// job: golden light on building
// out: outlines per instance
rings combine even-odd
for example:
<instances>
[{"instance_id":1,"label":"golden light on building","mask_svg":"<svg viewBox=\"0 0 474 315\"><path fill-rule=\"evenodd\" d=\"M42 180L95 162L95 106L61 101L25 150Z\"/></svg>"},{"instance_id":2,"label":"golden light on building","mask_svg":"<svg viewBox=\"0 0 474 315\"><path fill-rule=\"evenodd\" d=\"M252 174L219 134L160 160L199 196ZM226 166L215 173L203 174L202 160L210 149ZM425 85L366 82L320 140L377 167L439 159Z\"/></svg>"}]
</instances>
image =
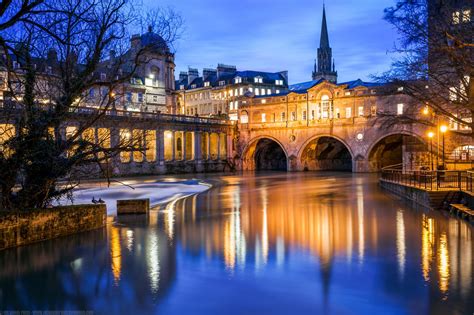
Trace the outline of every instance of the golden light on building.
<instances>
[{"instance_id":1,"label":"golden light on building","mask_svg":"<svg viewBox=\"0 0 474 315\"><path fill-rule=\"evenodd\" d=\"M449 269L450 267L449 257L448 242L446 233L442 233L439 240L438 257L438 262L439 284L439 288L442 293L446 293L449 289L450 271Z\"/></svg>"},{"instance_id":2,"label":"golden light on building","mask_svg":"<svg viewBox=\"0 0 474 315\"><path fill-rule=\"evenodd\" d=\"M118 285L121 275L121 270L122 266L121 257L122 253L121 248L121 244L120 233L118 228L112 226L110 232L110 244L111 264L111 268L115 283Z\"/></svg>"}]
</instances>

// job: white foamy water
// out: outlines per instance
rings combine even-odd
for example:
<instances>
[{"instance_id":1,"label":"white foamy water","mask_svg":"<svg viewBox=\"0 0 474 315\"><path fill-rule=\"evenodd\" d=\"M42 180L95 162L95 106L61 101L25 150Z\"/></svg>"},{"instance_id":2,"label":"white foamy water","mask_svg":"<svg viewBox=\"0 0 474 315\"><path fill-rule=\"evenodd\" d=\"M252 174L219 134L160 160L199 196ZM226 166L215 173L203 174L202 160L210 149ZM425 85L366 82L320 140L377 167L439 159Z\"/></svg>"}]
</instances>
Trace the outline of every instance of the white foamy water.
<instances>
[{"instance_id":1,"label":"white foamy water","mask_svg":"<svg viewBox=\"0 0 474 315\"><path fill-rule=\"evenodd\" d=\"M80 204L91 204L94 197L97 201L100 197L107 204L107 215L116 215L116 204L117 200L132 199L150 199L150 203L152 207L169 202L173 200L205 191L211 186L198 180L174 181L157 181L149 180L145 181L133 180L128 180L121 183L116 183L109 187L103 183L89 184L78 188L73 194L74 198L73 202L64 198L59 203L63 205Z\"/></svg>"}]
</instances>

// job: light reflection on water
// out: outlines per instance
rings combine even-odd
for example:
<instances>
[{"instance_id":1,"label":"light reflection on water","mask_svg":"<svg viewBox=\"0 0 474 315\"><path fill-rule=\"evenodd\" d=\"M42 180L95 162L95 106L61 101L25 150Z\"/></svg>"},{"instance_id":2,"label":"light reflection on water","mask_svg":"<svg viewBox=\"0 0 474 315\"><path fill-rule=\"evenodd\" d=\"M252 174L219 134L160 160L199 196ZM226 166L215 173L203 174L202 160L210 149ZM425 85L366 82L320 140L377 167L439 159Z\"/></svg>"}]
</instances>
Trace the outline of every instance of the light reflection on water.
<instances>
[{"instance_id":1,"label":"light reflection on water","mask_svg":"<svg viewBox=\"0 0 474 315\"><path fill-rule=\"evenodd\" d=\"M216 178L226 183L203 194L171 203L146 217L125 217L105 229L6 251L0 253L1 309L45 309L95 310L97 314L154 314L224 314L303 314L308 313L365 314L469 314L474 311L473 264L473 228L469 224L436 212L417 210L381 192L372 176L343 174L269 174L257 176L250 175Z\"/></svg>"}]
</instances>

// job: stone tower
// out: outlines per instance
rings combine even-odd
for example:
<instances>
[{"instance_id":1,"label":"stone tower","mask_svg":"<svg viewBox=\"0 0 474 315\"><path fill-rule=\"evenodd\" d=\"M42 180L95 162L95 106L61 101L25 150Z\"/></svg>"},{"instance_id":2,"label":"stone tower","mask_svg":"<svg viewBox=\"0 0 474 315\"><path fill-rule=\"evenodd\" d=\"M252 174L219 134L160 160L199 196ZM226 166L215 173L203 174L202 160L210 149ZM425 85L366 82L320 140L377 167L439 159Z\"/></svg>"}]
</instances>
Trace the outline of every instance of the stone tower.
<instances>
[{"instance_id":1,"label":"stone tower","mask_svg":"<svg viewBox=\"0 0 474 315\"><path fill-rule=\"evenodd\" d=\"M334 61L332 57L332 50L329 44L329 40L325 10L325 6L323 4L323 12L321 32L320 45L317 52L317 61L315 64L313 74L313 80L324 79L337 84L337 73L335 70L335 65Z\"/></svg>"}]
</instances>

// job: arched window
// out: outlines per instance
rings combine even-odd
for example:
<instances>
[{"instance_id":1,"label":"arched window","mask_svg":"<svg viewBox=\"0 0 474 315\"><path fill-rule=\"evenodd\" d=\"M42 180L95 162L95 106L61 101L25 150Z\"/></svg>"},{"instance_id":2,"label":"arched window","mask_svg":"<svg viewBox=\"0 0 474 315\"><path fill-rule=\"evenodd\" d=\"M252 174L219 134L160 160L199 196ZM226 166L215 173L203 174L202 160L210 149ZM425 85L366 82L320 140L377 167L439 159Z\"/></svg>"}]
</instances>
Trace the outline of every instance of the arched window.
<instances>
[{"instance_id":1,"label":"arched window","mask_svg":"<svg viewBox=\"0 0 474 315\"><path fill-rule=\"evenodd\" d=\"M247 124L249 122L248 119L249 121L248 116L248 112L246 111L242 111L241 114L240 118L240 122L243 124Z\"/></svg>"},{"instance_id":2,"label":"arched window","mask_svg":"<svg viewBox=\"0 0 474 315\"><path fill-rule=\"evenodd\" d=\"M322 95L321 100L321 114L322 118L332 118L332 111L330 99L328 95Z\"/></svg>"}]
</instances>

